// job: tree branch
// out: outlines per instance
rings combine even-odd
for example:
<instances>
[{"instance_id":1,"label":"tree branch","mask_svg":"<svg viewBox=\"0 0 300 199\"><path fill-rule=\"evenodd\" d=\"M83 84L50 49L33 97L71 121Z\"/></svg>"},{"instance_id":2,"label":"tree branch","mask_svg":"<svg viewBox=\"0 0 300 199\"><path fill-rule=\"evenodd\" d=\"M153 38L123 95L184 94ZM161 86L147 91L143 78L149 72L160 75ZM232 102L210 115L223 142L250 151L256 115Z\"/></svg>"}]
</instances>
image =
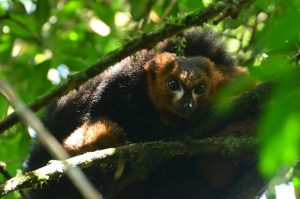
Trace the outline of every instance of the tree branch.
<instances>
[{"instance_id":1,"label":"tree branch","mask_svg":"<svg viewBox=\"0 0 300 199\"><path fill-rule=\"evenodd\" d=\"M221 137L216 138L208 138L200 140L192 140L184 142L180 141L164 142L160 141L134 144L90 152L69 159L65 161L72 167L77 166L81 168L87 168L93 165L105 173L117 168L120 162L120 159L125 159L127 164L136 166L130 169L134 171L135 175L132 175L124 181L118 181L114 192L134 182L145 179L149 174L152 171L167 161L180 156L193 156L201 154L217 153L226 154L226 157L236 157L248 153L256 153L258 142L255 138L249 138ZM51 181L56 180L65 174L66 168L62 161L51 161L45 166L36 170L15 177L0 185L0 197L14 191L26 188L35 188L42 184L47 183ZM136 171L137 165L142 165L142 170ZM105 193L109 195L113 193Z\"/></svg>"},{"instance_id":2,"label":"tree branch","mask_svg":"<svg viewBox=\"0 0 300 199\"><path fill-rule=\"evenodd\" d=\"M12 178L12 177L8 171L6 169L6 164L4 162L0 162L0 172L6 180L8 180ZM26 194L23 190L19 190L19 192L23 199L28 199L28 197L27 192Z\"/></svg>"},{"instance_id":3,"label":"tree branch","mask_svg":"<svg viewBox=\"0 0 300 199\"><path fill-rule=\"evenodd\" d=\"M100 73L106 68L118 62L128 56L142 49L148 49L153 48L155 44L164 39L175 35L190 27L195 26L199 26L211 19L217 16L222 16L222 19L230 15L233 15L247 5L254 1L252 0L232 0L225 2L218 2L214 4L206 9L186 15L184 18L180 19L174 23L168 23L161 29L155 32L140 35L140 36L123 46L123 48L116 50L104 57L98 62L83 71L71 76L69 80L51 92L35 100L29 107L34 111L36 111L58 99L61 96L78 87L89 79L95 76ZM17 114L13 113L4 120L0 122L0 132L2 132L9 128L18 122ZM235 13L231 13L232 10Z\"/></svg>"}]
</instances>

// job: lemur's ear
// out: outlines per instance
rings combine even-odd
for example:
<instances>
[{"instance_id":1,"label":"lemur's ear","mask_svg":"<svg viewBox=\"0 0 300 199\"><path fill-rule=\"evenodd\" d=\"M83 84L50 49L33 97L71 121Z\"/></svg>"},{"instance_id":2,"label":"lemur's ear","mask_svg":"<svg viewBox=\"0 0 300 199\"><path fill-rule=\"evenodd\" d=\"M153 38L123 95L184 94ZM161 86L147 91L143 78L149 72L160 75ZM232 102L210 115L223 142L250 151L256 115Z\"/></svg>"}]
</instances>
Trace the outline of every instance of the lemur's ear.
<instances>
[{"instance_id":1,"label":"lemur's ear","mask_svg":"<svg viewBox=\"0 0 300 199\"><path fill-rule=\"evenodd\" d=\"M151 78L154 79L156 77L157 65L157 61L156 63L155 59L150 60L149 63L148 61L144 67L146 71Z\"/></svg>"},{"instance_id":2,"label":"lemur's ear","mask_svg":"<svg viewBox=\"0 0 300 199\"><path fill-rule=\"evenodd\" d=\"M176 57L175 54L165 52L156 55L149 61L148 61L144 67L147 72L153 77L155 77L157 71L159 71L159 69L163 69L165 71L170 71L173 67L176 61Z\"/></svg>"}]
</instances>

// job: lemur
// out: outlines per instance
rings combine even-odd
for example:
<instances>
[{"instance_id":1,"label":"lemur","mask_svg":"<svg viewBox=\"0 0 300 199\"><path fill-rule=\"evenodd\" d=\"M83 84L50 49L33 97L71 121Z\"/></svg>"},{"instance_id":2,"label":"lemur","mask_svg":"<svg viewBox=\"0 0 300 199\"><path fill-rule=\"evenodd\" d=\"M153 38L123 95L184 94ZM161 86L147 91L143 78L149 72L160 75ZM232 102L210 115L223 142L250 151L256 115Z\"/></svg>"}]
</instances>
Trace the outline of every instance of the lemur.
<instances>
[{"instance_id":1,"label":"lemur","mask_svg":"<svg viewBox=\"0 0 300 199\"><path fill-rule=\"evenodd\" d=\"M42 120L45 125L62 144L65 149L72 155L81 154L88 151L123 145L128 141L135 142L164 139L173 134L178 133L187 126L192 124L193 118L205 117L205 112L211 104L217 90L237 75L244 72L244 68L237 66L235 61L225 49L212 31L208 30L191 29L184 32L185 45L181 46L173 40L169 39L159 43L153 50L142 50L114 65L90 80L79 88L62 97L48 108L47 112ZM82 198L68 181L60 182L54 182L40 190L30 192L30 198L73 198ZM40 144L36 143L32 149L27 164L27 171L36 169L46 164L52 158ZM104 188L97 184L101 176L89 175L91 179L102 192ZM183 51L182 55L176 54L180 47ZM131 196L134 198L139 196Z\"/></svg>"}]
</instances>

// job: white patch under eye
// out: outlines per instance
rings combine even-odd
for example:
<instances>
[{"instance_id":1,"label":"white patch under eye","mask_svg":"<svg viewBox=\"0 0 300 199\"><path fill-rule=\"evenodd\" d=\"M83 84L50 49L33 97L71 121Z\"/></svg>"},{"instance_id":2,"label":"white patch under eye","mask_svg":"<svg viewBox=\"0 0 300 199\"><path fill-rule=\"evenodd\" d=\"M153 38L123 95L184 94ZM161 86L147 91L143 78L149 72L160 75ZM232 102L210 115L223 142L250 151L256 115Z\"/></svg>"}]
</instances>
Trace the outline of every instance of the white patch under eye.
<instances>
[{"instance_id":1,"label":"white patch under eye","mask_svg":"<svg viewBox=\"0 0 300 199\"><path fill-rule=\"evenodd\" d=\"M183 97L184 93L184 89L182 88L179 89L181 90L171 91L175 94L173 98L173 103L177 102L177 101Z\"/></svg>"},{"instance_id":2,"label":"white patch under eye","mask_svg":"<svg viewBox=\"0 0 300 199\"><path fill-rule=\"evenodd\" d=\"M193 100L196 100L199 95L195 92L195 88L194 90L193 88L192 95Z\"/></svg>"},{"instance_id":3,"label":"white patch under eye","mask_svg":"<svg viewBox=\"0 0 300 199\"><path fill-rule=\"evenodd\" d=\"M202 95L199 95L196 91L195 93L195 89L193 89L192 93L192 97L195 102L197 102L197 99L200 98L198 97Z\"/></svg>"}]
</instances>

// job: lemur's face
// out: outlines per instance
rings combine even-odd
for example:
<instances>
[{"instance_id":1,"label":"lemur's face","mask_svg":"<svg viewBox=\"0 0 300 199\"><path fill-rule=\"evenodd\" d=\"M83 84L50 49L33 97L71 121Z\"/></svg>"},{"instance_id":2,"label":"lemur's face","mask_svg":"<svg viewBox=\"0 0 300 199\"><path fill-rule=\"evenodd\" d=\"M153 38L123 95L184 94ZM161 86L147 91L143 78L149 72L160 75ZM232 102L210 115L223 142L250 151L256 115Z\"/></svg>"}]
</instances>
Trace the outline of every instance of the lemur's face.
<instances>
[{"instance_id":1,"label":"lemur's face","mask_svg":"<svg viewBox=\"0 0 300 199\"><path fill-rule=\"evenodd\" d=\"M207 58L200 56L185 58L178 58L175 54L167 53L163 53L154 57L145 68L147 72L147 82L149 95L154 106L160 111L168 111L175 114L180 117L184 118L188 118L193 115L196 111L206 106L211 100L211 96L214 90L214 75L213 75L215 68L213 63Z\"/></svg>"}]
</instances>

